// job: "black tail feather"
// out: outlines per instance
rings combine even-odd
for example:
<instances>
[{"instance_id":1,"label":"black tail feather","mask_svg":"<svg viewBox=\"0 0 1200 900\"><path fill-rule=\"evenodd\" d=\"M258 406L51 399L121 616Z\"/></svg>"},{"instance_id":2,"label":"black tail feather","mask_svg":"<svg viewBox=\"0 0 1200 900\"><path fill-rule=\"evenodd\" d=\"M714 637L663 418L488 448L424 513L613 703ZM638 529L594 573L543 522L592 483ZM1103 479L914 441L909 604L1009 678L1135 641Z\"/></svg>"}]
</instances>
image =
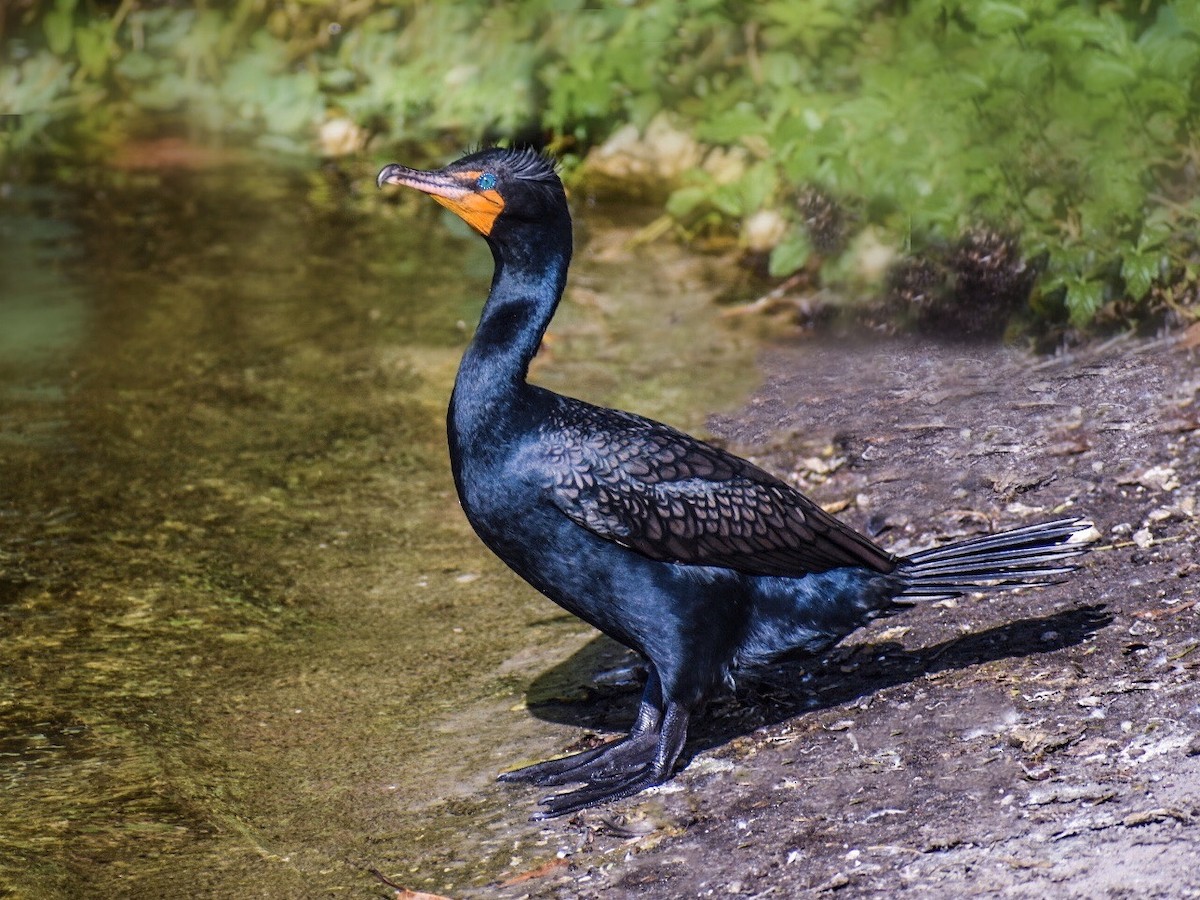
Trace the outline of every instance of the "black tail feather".
<instances>
[{"instance_id":1,"label":"black tail feather","mask_svg":"<svg viewBox=\"0 0 1200 900\"><path fill-rule=\"evenodd\" d=\"M898 599L944 599L975 591L1002 590L1031 585L1052 584L1078 567L1062 561L1088 551L1090 542L1086 533L1093 528L1092 522L1083 518L1067 518L979 537L915 553L903 562L896 573L907 581L907 585Z\"/></svg>"}]
</instances>

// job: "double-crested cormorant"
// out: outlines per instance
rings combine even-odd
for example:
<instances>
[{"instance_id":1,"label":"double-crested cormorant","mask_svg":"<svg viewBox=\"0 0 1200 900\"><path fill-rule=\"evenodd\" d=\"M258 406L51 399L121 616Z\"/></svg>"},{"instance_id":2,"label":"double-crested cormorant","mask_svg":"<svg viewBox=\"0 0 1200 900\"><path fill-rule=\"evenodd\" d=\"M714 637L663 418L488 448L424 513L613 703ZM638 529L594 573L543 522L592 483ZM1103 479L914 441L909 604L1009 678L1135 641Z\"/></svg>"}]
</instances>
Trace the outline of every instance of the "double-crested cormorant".
<instances>
[{"instance_id":1,"label":"double-crested cormorant","mask_svg":"<svg viewBox=\"0 0 1200 900\"><path fill-rule=\"evenodd\" d=\"M1087 520L1068 518L962 541L904 557L893 555L839 521L786 483L737 457L650 419L561 396L526 381L528 367L562 294L572 251L571 221L564 189L550 160L530 150L485 149L432 172L388 164L378 175L378 184L404 185L429 194L484 235L495 259L494 278L477 328L459 368L448 412L449 447L455 483L465 513L483 542L535 589L648 660L649 677L630 736L591 750L506 773L501 779L546 785L583 784L576 790L544 798L540 817L556 816L633 794L668 779L684 746L690 719L716 687L734 671L795 651L819 654L870 620L912 601L1046 582L1075 568L1064 560L1083 551Z\"/></svg>"}]
</instances>

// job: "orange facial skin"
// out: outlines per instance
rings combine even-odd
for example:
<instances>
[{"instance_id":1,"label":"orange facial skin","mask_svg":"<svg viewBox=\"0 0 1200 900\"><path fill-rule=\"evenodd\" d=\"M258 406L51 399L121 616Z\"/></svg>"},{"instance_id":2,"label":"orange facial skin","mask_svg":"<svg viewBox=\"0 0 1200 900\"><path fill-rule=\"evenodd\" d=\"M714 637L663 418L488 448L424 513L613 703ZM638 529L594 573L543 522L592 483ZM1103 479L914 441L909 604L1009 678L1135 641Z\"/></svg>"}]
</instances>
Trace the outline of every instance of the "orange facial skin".
<instances>
[{"instance_id":1,"label":"orange facial skin","mask_svg":"<svg viewBox=\"0 0 1200 900\"><path fill-rule=\"evenodd\" d=\"M413 188L428 194L439 203L459 216L473 228L485 236L489 235L497 218L504 209L504 199L498 191L491 189L480 191L474 186L482 172L472 171L450 174L443 171L428 172L392 165L380 172L379 183L395 184Z\"/></svg>"}]
</instances>

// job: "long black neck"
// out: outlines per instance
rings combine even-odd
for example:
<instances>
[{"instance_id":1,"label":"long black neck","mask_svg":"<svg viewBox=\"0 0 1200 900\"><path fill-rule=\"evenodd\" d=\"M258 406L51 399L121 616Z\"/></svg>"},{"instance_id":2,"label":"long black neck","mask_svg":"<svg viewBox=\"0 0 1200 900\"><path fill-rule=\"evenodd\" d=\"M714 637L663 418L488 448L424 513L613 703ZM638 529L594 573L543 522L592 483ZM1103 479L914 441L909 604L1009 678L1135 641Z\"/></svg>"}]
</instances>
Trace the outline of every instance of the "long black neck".
<instances>
[{"instance_id":1,"label":"long black neck","mask_svg":"<svg viewBox=\"0 0 1200 900\"><path fill-rule=\"evenodd\" d=\"M489 426L497 416L503 416L522 393L529 366L562 295L572 251L570 218L564 207L559 220L507 224L501 235L488 239L496 263L491 288L473 339L460 364L450 410L450 431L465 439Z\"/></svg>"}]
</instances>

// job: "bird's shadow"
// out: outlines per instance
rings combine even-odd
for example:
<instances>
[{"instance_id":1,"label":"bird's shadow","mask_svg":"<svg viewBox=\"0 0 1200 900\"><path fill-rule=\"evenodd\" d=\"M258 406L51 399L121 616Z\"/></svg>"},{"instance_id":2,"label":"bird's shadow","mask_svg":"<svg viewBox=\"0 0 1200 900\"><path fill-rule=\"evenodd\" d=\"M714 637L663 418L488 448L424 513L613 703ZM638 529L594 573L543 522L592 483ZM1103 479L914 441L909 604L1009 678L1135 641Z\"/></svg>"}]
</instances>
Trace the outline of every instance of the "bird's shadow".
<instances>
[{"instance_id":1,"label":"bird's shadow","mask_svg":"<svg viewBox=\"0 0 1200 900\"><path fill-rule=\"evenodd\" d=\"M1077 646L1113 621L1103 605L1092 605L1042 616L1021 619L914 650L892 643L870 643L836 648L821 658L778 662L739 682L733 693L717 698L693 730L687 755L724 744L761 727L773 725L804 713L828 709L929 674L959 669L1003 659L1015 659ZM631 652L607 638L598 636L562 663L544 672L529 685L526 704L532 713L543 720L598 731L621 733L630 727L644 679ZM597 683L596 672L608 674L607 683Z\"/></svg>"}]
</instances>

